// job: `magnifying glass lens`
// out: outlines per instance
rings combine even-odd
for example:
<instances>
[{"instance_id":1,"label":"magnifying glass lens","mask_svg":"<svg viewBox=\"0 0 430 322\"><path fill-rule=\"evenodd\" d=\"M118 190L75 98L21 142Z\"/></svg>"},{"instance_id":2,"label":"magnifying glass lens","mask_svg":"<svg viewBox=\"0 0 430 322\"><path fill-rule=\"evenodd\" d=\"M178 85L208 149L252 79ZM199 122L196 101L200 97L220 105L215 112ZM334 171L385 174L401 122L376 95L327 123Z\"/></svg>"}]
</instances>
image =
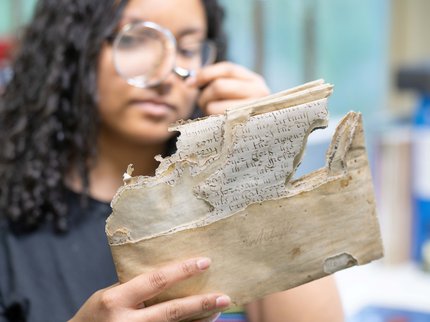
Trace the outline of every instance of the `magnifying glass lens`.
<instances>
[{"instance_id":1,"label":"magnifying glass lens","mask_svg":"<svg viewBox=\"0 0 430 322\"><path fill-rule=\"evenodd\" d=\"M151 25L145 21L140 23L133 24L124 29L119 33L114 42L114 63L118 73L131 84L135 86L144 88L156 84L170 73L174 64L175 56L175 40L172 41L171 37L163 30Z\"/></svg>"}]
</instances>

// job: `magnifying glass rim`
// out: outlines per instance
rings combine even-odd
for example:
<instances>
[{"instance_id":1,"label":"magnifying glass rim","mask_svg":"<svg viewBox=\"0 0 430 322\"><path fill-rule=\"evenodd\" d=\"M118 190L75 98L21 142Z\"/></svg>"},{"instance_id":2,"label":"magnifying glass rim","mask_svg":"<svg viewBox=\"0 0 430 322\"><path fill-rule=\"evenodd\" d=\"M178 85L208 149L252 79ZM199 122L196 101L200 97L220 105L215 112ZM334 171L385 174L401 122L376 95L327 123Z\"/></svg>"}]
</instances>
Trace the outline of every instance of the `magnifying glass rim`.
<instances>
[{"instance_id":1,"label":"magnifying glass rim","mask_svg":"<svg viewBox=\"0 0 430 322\"><path fill-rule=\"evenodd\" d=\"M168 75L176 65L176 50L177 46L175 38L171 31L153 22L147 21L134 21L123 26L116 36L113 43L113 47L114 65L117 73L129 84L136 87L142 88L146 88L154 86L162 82ZM117 53L116 49L119 45L122 36L133 28L140 27L138 26L153 29L159 32L165 36L170 43L174 49L175 53L172 60L172 66L168 73L164 77L157 80L153 82L145 82L144 84L134 79L139 76L136 76L131 78L126 76L121 72L115 57Z\"/></svg>"}]
</instances>

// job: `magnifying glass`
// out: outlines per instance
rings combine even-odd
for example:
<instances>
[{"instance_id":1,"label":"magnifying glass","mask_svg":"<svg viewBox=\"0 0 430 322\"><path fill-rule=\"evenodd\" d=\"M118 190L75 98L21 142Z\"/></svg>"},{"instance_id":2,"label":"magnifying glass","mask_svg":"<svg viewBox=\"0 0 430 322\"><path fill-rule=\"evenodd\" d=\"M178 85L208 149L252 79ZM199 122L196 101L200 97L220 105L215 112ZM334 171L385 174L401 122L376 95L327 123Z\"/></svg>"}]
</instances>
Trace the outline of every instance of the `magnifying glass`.
<instances>
[{"instance_id":1,"label":"magnifying glass","mask_svg":"<svg viewBox=\"0 0 430 322\"><path fill-rule=\"evenodd\" d=\"M216 48L213 42L206 40L184 39L178 44L175 38L171 32L155 23L146 21L144 22L136 22L128 24L122 28L113 41L113 58L116 71L123 78L131 85L141 88L145 88L155 86L164 81L172 71L184 80L192 75L201 67L214 62L216 55Z\"/></svg>"}]
</instances>

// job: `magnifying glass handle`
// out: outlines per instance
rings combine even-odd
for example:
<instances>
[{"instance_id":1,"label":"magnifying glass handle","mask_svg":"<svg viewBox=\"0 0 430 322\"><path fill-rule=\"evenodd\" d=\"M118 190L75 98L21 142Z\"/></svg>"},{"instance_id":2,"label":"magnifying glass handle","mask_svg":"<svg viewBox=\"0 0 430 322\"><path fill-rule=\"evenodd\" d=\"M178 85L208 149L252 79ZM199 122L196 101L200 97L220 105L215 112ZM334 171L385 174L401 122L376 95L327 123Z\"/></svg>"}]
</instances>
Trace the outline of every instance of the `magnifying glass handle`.
<instances>
[{"instance_id":1,"label":"magnifying glass handle","mask_svg":"<svg viewBox=\"0 0 430 322\"><path fill-rule=\"evenodd\" d=\"M173 70L174 73L182 79L184 80L188 78L196 75L196 74L195 70L190 70L179 67L175 67ZM207 87L208 85L207 83L206 85L200 86L199 89L200 91Z\"/></svg>"}]
</instances>

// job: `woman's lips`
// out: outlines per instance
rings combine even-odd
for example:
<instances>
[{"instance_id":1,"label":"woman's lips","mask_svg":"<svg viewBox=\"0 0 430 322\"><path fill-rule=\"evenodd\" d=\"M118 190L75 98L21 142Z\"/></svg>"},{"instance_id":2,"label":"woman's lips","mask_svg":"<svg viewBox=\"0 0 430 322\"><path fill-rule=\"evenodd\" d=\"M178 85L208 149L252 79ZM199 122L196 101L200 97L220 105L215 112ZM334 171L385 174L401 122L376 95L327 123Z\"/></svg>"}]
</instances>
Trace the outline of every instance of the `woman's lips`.
<instances>
[{"instance_id":1,"label":"woman's lips","mask_svg":"<svg viewBox=\"0 0 430 322\"><path fill-rule=\"evenodd\" d=\"M175 107L169 104L163 102L147 101L132 101L131 105L135 108L137 108L145 113L145 114L156 117L161 117L168 116L166 115L173 113L171 112L175 110Z\"/></svg>"}]
</instances>

